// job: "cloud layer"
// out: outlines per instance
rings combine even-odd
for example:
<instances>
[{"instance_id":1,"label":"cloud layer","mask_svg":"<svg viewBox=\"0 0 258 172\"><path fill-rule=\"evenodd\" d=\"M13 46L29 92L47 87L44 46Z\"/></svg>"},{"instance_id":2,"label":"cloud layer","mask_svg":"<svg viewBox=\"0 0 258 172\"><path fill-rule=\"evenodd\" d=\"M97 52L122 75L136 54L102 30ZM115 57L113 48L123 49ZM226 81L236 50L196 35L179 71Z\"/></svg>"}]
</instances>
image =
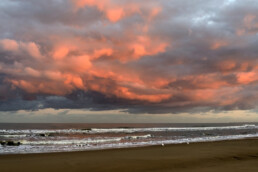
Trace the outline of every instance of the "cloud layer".
<instances>
[{"instance_id":1,"label":"cloud layer","mask_svg":"<svg viewBox=\"0 0 258 172\"><path fill-rule=\"evenodd\" d=\"M132 0L28 0L24 1L16 0L2 0L0 8L0 110L4 111L24 109L29 110L35 110L43 108L89 108L94 110L111 109L125 109L132 113L163 113L194 112L210 110L217 110L254 109L258 102L258 4L253 0L242 1L238 0L231 0L207 1L175 0L171 1L159 0L140 1Z\"/></svg>"}]
</instances>

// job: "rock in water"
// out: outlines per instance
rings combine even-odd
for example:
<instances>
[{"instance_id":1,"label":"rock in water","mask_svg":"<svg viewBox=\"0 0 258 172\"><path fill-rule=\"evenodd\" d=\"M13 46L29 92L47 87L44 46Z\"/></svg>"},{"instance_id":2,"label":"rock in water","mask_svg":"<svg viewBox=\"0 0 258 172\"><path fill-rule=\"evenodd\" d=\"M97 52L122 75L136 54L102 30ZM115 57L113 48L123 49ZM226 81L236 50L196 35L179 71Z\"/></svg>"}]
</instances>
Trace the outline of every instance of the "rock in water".
<instances>
[{"instance_id":1,"label":"rock in water","mask_svg":"<svg viewBox=\"0 0 258 172\"><path fill-rule=\"evenodd\" d=\"M18 141L19 142L13 141L1 141L0 144L4 146L18 146L22 144Z\"/></svg>"}]
</instances>

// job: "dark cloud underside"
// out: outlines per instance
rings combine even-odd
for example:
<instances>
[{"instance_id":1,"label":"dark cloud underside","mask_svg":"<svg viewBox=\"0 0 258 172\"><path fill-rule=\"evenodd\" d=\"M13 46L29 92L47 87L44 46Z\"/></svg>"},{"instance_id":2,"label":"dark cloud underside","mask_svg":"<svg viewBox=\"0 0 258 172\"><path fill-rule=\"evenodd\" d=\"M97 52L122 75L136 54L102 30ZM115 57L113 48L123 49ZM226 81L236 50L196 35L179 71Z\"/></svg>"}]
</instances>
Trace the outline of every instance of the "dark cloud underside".
<instances>
[{"instance_id":1,"label":"dark cloud underside","mask_svg":"<svg viewBox=\"0 0 258 172\"><path fill-rule=\"evenodd\" d=\"M218 111L231 110L247 110L256 109L258 102L258 3L254 0L224 0L212 1L198 0L194 1L188 0L150 0L147 5L145 1L127 0L27 0L2 0L0 6L0 111L35 110L48 108L61 109L76 109L85 108L93 110L124 109L131 113L167 113L196 112L214 110Z\"/></svg>"}]
</instances>

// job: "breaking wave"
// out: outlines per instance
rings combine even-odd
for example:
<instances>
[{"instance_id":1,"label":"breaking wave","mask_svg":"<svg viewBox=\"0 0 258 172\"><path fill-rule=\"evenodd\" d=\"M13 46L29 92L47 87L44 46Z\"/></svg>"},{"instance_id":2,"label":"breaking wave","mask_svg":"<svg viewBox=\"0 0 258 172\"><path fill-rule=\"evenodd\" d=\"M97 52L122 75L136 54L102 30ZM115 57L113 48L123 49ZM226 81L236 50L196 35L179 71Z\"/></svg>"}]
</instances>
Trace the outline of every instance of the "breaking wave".
<instances>
[{"instance_id":1,"label":"breaking wave","mask_svg":"<svg viewBox=\"0 0 258 172\"><path fill-rule=\"evenodd\" d=\"M36 129L30 130L0 130L0 134L26 134L30 135L37 134L48 134L52 133L65 134L81 134L79 133L86 134L99 134L104 133L102 134L109 133L126 133L147 132L160 132L181 131L200 131L221 130L229 130L250 129L258 129L258 126L246 124L247 125L231 126L211 127L170 127L150 128L101 128L81 129L72 129L52 130L34 130Z\"/></svg>"}]
</instances>

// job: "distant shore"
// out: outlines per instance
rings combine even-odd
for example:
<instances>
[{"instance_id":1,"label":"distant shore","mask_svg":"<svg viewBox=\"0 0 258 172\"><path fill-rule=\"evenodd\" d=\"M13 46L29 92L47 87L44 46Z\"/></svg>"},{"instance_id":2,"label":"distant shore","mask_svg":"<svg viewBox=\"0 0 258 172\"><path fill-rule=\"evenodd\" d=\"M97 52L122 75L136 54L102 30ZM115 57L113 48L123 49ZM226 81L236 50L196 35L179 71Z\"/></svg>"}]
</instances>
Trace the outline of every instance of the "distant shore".
<instances>
[{"instance_id":1,"label":"distant shore","mask_svg":"<svg viewBox=\"0 0 258 172\"><path fill-rule=\"evenodd\" d=\"M55 153L32 154L0 155L0 166L1 172L15 172L19 171L30 172L53 172L60 171L64 172L79 171L97 172L98 171L121 172L142 172L181 171L221 171L235 171L258 171L258 138L252 139L237 140L225 141L197 143L158 146L154 146L135 148L115 149L109 150L87 151L77 152Z\"/></svg>"}]
</instances>

